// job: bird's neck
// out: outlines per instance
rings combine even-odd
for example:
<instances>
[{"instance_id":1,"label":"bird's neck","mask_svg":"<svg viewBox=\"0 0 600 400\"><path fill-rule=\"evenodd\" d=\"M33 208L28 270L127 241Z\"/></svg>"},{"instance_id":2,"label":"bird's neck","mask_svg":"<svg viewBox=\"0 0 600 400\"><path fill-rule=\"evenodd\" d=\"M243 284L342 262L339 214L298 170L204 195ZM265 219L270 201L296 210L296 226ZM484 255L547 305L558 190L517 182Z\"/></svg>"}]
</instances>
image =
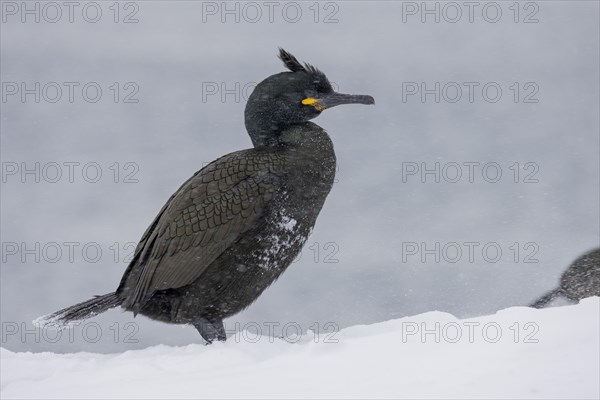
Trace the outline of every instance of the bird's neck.
<instances>
[{"instance_id":1,"label":"bird's neck","mask_svg":"<svg viewBox=\"0 0 600 400\"><path fill-rule=\"evenodd\" d=\"M326 131L319 126L310 122L292 125L283 130L279 138L280 145L290 148L290 157L302 159L305 164L316 170L320 170L320 174L335 174L336 159L332 141Z\"/></svg>"},{"instance_id":2,"label":"bird's neck","mask_svg":"<svg viewBox=\"0 0 600 400\"><path fill-rule=\"evenodd\" d=\"M325 130L313 123L309 122L290 126L281 133L280 142L286 162L288 177L288 183L293 182L290 187L300 188L295 192L303 207L313 207L313 209L320 209L333 184L336 168L336 158L332 142Z\"/></svg>"},{"instance_id":3,"label":"bird's neck","mask_svg":"<svg viewBox=\"0 0 600 400\"><path fill-rule=\"evenodd\" d=\"M255 148L263 146L269 146L278 144L279 139L283 126L277 122L273 121L271 113L267 112L259 112L255 110L250 110L248 105L245 114L245 126Z\"/></svg>"},{"instance_id":4,"label":"bird's neck","mask_svg":"<svg viewBox=\"0 0 600 400\"><path fill-rule=\"evenodd\" d=\"M312 122L303 122L305 123L292 124L284 128L279 135L279 143L301 147L314 152L316 154L333 152L333 145L329 136L323 128Z\"/></svg>"}]
</instances>

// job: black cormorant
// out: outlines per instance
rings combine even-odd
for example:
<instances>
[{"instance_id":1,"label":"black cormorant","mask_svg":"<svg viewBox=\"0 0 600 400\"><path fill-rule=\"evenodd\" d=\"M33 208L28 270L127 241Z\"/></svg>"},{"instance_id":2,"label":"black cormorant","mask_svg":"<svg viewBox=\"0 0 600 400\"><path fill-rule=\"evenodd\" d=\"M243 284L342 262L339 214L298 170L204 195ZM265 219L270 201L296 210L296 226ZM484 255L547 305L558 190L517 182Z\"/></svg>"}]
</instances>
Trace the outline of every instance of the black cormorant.
<instances>
[{"instance_id":1,"label":"black cormorant","mask_svg":"<svg viewBox=\"0 0 600 400\"><path fill-rule=\"evenodd\" d=\"M562 296L572 301L577 301L592 296L600 296L600 248L591 251L578 258L561 276L559 287L549 292L532 303L529 307L540 308L544 307L549 303L556 298Z\"/></svg>"},{"instance_id":2,"label":"black cormorant","mask_svg":"<svg viewBox=\"0 0 600 400\"><path fill-rule=\"evenodd\" d=\"M344 104L375 104L372 96L337 94L324 73L309 64L301 64L293 55L280 48L279 57L290 71L273 75L258 84L249 98L245 110L245 125L254 147L223 156L196 173L172 195L143 235L116 291L75 305L38 319L36 323L65 325L72 321L88 318L117 306L168 323L193 324L207 342L226 339L222 320L239 312L253 303L268 286L272 284L297 256L307 239L334 181L336 159L332 143L327 133L319 126L309 121L328 108Z\"/></svg>"}]
</instances>

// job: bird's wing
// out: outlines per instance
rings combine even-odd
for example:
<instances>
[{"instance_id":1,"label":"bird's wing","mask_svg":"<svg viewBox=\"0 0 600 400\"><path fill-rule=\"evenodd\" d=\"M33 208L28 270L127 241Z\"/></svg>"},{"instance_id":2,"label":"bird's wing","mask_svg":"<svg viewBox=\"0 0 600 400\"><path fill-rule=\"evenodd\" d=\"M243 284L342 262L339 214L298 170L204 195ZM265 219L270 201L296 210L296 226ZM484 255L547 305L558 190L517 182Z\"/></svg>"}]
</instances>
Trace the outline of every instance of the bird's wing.
<instances>
[{"instance_id":1,"label":"bird's wing","mask_svg":"<svg viewBox=\"0 0 600 400\"><path fill-rule=\"evenodd\" d=\"M143 236L134 256L135 265L131 265L121 283L131 287L123 304L139 310L155 291L185 286L197 280L210 264L250 228L260 221L271 199L281 185L279 175L282 159L275 154L262 154L254 150L229 154L210 164L192 177L172 196Z\"/></svg>"}]
</instances>

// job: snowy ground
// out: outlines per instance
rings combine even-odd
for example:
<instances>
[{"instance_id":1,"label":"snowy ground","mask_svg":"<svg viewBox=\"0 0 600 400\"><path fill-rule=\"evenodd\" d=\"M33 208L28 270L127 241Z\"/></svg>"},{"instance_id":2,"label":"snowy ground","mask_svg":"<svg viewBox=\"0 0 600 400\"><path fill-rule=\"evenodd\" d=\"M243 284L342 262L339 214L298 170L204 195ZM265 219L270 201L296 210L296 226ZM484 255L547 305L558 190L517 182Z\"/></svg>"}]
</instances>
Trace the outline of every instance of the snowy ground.
<instances>
[{"instance_id":1,"label":"snowy ground","mask_svg":"<svg viewBox=\"0 0 600 400\"><path fill-rule=\"evenodd\" d=\"M207 347L197 344L181 347L158 346L116 354L76 353L70 354L38 353L15 353L2 348L2 398L230 398L318 397L473 398L542 398L597 399L600 395L600 298L594 296L576 305L537 310L521 307L509 308L489 316L461 320L447 313L433 312L371 325L351 327L329 335L294 337L290 331L285 340L242 332L222 343Z\"/></svg>"}]
</instances>

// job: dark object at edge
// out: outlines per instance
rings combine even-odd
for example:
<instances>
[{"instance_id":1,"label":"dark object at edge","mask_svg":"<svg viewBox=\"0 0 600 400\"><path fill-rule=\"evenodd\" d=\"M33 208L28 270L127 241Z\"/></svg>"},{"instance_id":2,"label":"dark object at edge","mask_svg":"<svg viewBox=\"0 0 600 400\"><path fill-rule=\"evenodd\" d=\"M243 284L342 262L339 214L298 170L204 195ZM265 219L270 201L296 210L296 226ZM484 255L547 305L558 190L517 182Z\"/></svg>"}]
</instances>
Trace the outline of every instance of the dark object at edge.
<instances>
[{"instance_id":1,"label":"dark object at edge","mask_svg":"<svg viewBox=\"0 0 600 400\"><path fill-rule=\"evenodd\" d=\"M537 308L542 308L555 299L561 296L575 302L591 296L600 296L600 249L594 249L579 258L562 274L559 287L549 292L538 299L529 306Z\"/></svg>"}]
</instances>

